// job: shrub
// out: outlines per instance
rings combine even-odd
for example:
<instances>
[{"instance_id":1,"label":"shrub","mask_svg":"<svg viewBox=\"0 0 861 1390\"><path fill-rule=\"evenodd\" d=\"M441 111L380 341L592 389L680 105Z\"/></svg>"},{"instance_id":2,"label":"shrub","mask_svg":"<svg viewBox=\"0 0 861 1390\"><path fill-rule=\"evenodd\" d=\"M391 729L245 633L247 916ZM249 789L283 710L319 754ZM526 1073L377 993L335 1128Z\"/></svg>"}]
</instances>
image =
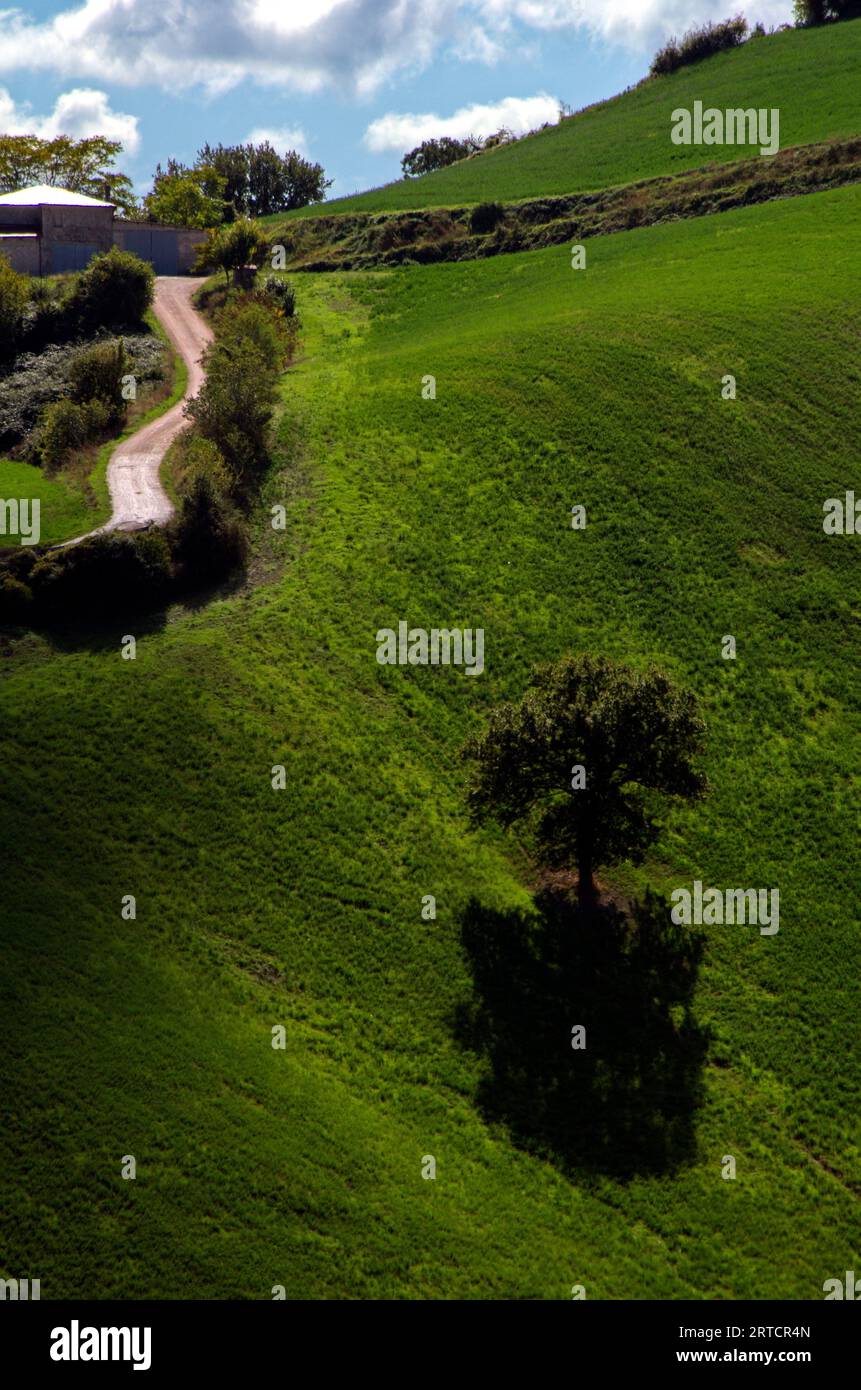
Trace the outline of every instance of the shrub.
<instances>
[{"instance_id":1,"label":"shrub","mask_svg":"<svg viewBox=\"0 0 861 1390\"><path fill-rule=\"evenodd\" d=\"M245 482L265 462L268 427L274 408L276 370L259 349L250 342L222 342L217 341L207 349L204 359L206 378L197 397L188 403L185 412L202 437L214 443L239 482Z\"/></svg>"},{"instance_id":2,"label":"shrub","mask_svg":"<svg viewBox=\"0 0 861 1390\"><path fill-rule=\"evenodd\" d=\"M267 301L260 302L258 298L230 299L218 316L216 322L217 339L222 345L242 352L247 345L256 349L275 370L282 364L287 346L287 335L283 322L276 315Z\"/></svg>"},{"instance_id":3,"label":"shrub","mask_svg":"<svg viewBox=\"0 0 861 1390\"><path fill-rule=\"evenodd\" d=\"M115 423L110 403L98 398L83 404L88 441L96 440L110 430Z\"/></svg>"},{"instance_id":4,"label":"shrub","mask_svg":"<svg viewBox=\"0 0 861 1390\"><path fill-rule=\"evenodd\" d=\"M47 407L43 415L39 436L39 449L44 464L49 468L61 465L72 451L83 446L88 441L88 418L86 408L78 402L64 398Z\"/></svg>"},{"instance_id":5,"label":"shrub","mask_svg":"<svg viewBox=\"0 0 861 1390\"><path fill-rule=\"evenodd\" d=\"M480 149L482 142L472 137L461 140L446 136L436 139L426 140L403 156L401 165L404 177L417 177L447 166L464 158Z\"/></svg>"},{"instance_id":6,"label":"shrub","mask_svg":"<svg viewBox=\"0 0 861 1390\"><path fill-rule=\"evenodd\" d=\"M286 319L295 315L296 301L296 291L287 281L274 276L268 276L263 285L263 292Z\"/></svg>"},{"instance_id":7,"label":"shrub","mask_svg":"<svg viewBox=\"0 0 861 1390\"><path fill-rule=\"evenodd\" d=\"M0 354L11 356L21 335L24 313L30 298L29 284L26 277L15 272L6 258L0 255Z\"/></svg>"},{"instance_id":8,"label":"shrub","mask_svg":"<svg viewBox=\"0 0 861 1390\"><path fill-rule=\"evenodd\" d=\"M832 21L861 17L861 0L795 0L794 9L796 27L813 27Z\"/></svg>"},{"instance_id":9,"label":"shrub","mask_svg":"<svg viewBox=\"0 0 861 1390\"><path fill-rule=\"evenodd\" d=\"M707 23L699 27L688 30L680 40L673 38L655 55L649 70L651 76L666 75L683 66L700 61L721 51L738 46L744 42L748 29L747 19L740 15L718 23Z\"/></svg>"},{"instance_id":10,"label":"shrub","mask_svg":"<svg viewBox=\"0 0 861 1390\"><path fill-rule=\"evenodd\" d=\"M186 583L206 583L222 578L246 559L248 547L247 534L242 519L215 485L212 479L199 473L192 481L169 528L169 541L180 580Z\"/></svg>"},{"instance_id":11,"label":"shrub","mask_svg":"<svg viewBox=\"0 0 861 1390\"><path fill-rule=\"evenodd\" d=\"M37 307L43 307L51 302L55 296L51 281L43 279L32 279L30 286L30 292L29 296L31 304Z\"/></svg>"},{"instance_id":12,"label":"shrub","mask_svg":"<svg viewBox=\"0 0 861 1390\"><path fill-rule=\"evenodd\" d=\"M481 148L483 152L515 141L514 133L509 129L504 127L489 135L483 140Z\"/></svg>"},{"instance_id":13,"label":"shrub","mask_svg":"<svg viewBox=\"0 0 861 1390\"><path fill-rule=\"evenodd\" d=\"M682 64L680 53L679 41L673 36L656 54L652 61L649 71L650 76L666 75L678 69Z\"/></svg>"},{"instance_id":14,"label":"shrub","mask_svg":"<svg viewBox=\"0 0 861 1390\"><path fill-rule=\"evenodd\" d=\"M108 403L99 399L82 402L64 398L47 407L42 418L38 444L40 457L47 468L56 468L65 463L71 453L89 443L107 430L112 422L112 412Z\"/></svg>"},{"instance_id":15,"label":"shrub","mask_svg":"<svg viewBox=\"0 0 861 1390\"><path fill-rule=\"evenodd\" d=\"M177 489L182 496L188 495L199 477L207 477L216 489L225 496L232 495L236 481L217 447L211 440L203 438L193 430L187 430L178 440L172 453L172 460Z\"/></svg>"},{"instance_id":16,"label":"shrub","mask_svg":"<svg viewBox=\"0 0 861 1390\"><path fill-rule=\"evenodd\" d=\"M473 209L470 218L470 227L472 232L478 234L484 234L492 232L505 215L505 211L502 205L496 202L487 202L478 205Z\"/></svg>"},{"instance_id":17,"label":"shrub","mask_svg":"<svg viewBox=\"0 0 861 1390\"><path fill-rule=\"evenodd\" d=\"M68 350L56 345L39 355L22 354L15 360L14 369L3 375L0 393L0 451L4 452L16 446L34 428L44 407L67 393L66 371L68 359Z\"/></svg>"},{"instance_id":18,"label":"shrub","mask_svg":"<svg viewBox=\"0 0 861 1390\"><path fill-rule=\"evenodd\" d=\"M36 547L26 546L20 546L7 551L0 562L0 573L9 573L16 579L28 586L31 572L39 557L39 552Z\"/></svg>"},{"instance_id":19,"label":"shrub","mask_svg":"<svg viewBox=\"0 0 861 1390\"><path fill-rule=\"evenodd\" d=\"M0 625L25 626L29 623L32 611L32 592L27 584L7 571L0 571Z\"/></svg>"},{"instance_id":20,"label":"shrub","mask_svg":"<svg viewBox=\"0 0 861 1390\"><path fill-rule=\"evenodd\" d=\"M34 281L22 325L21 346L24 351L36 351L48 345L55 346L78 335L81 327L80 314L73 302L78 277L69 277L62 282L52 281Z\"/></svg>"},{"instance_id":21,"label":"shrub","mask_svg":"<svg viewBox=\"0 0 861 1390\"><path fill-rule=\"evenodd\" d=\"M138 324L151 304L154 292L154 273L151 266L132 254L113 247L107 252L96 256L79 278L71 297L70 307L90 326Z\"/></svg>"},{"instance_id":22,"label":"shrub","mask_svg":"<svg viewBox=\"0 0 861 1390\"><path fill-rule=\"evenodd\" d=\"M155 606L167 597L171 578L170 554L164 533L154 530L132 535L106 533L42 557L31 570L30 582L39 618L49 622L66 619L97 618Z\"/></svg>"},{"instance_id":23,"label":"shrub","mask_svg":"<svg viewBox=\"0 0 861 1390\"><path fill-rule=\"evenodd\" d=\"M129 365L122 340L100 342L76 355L71 362L69 370L69 383L73 401L83 403L99 400L107 407L109 424L117 424L123 419L125 412L125 402L123 398L123 379Z\"/></svg>"}]
</instances>

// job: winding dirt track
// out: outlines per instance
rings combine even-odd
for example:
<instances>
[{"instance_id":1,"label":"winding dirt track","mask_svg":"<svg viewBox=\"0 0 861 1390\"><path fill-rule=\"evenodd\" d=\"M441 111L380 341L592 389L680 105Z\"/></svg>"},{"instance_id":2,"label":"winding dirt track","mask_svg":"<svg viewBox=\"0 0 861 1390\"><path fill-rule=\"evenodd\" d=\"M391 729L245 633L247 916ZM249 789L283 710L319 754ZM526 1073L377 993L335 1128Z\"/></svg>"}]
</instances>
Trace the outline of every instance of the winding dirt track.
<instances>
[{"instance_id":1,"label":"winding dirt track","mask_svg":"<svg viewBox=\"0 0 861 1390\"><path fill-rule=\"evenodd\" d=\"M104 525L67 543L74 544L91 536L115 530L130 531L139 530L152 523L163 524L171 517L173 507L159 477L161 463L169 446L185 425L183 410L186 401L197 394L204 377L199 358L212 338L212 330L191 304L192 295L205 280L199 278L177 277L157 277L155 287L154 312L188 367L188 382L184 396L162 416L143 427L117 447L108 465L107 478L112 506L111 518Z\"/></svg>"}]
</instances>

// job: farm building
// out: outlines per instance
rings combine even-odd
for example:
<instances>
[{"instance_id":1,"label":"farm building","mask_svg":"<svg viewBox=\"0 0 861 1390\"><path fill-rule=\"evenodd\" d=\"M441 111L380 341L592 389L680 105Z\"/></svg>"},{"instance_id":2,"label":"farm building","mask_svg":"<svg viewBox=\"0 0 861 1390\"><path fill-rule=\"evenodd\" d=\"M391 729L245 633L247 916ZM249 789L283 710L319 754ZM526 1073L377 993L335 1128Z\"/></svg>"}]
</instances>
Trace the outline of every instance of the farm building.
<instances>
[{"instance_id":1,"label":"farm building","mask_svg":"<svg viewBox=\"0 0 861 1390\"><path fill-rule=\"evenodd\" d=\"M0 254L7 258L15 270L32 276L43 276L85 269L93 256L115 245L150 262L158 275L186 274L192 267L196 246L206 238L202 231L125 220L115 217L115 205L71 191L47 186L38 186L0 195Z\"/></svg>"}]
</instances>

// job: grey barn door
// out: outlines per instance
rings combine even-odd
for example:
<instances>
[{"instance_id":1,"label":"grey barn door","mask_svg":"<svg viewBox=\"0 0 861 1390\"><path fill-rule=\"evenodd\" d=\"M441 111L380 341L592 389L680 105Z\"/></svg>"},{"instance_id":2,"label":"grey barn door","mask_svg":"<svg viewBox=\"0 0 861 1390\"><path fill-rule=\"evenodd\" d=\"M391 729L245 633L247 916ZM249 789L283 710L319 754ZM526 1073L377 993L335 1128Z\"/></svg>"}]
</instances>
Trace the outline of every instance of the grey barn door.
<instances>
[{"instance_id":1,"label":"grey barn door","mask_svg":"<svg viewBox=\"0 0 861 1390\"><path fill-rule=\"evenodd\" d=\"M154 228L126 229L123 237L125 249L151 264L158 275L175 275L179 274L177 234L174 230Z\"/></svg>"},{"instance_id":2,"label":"grey barn door","mask_svg":"<svg viewBox=\"0 0 861 1390\"><path fill-rule=\"evenodd\" d=\"M179 273L178 252L178 240L176 231L153 229L152 236L152 263L157 274L161 275L174 276Z\"/></svg>"},{"instance_id":3,"label":"grey barn door","mask_svg":"<svg viewBox=\"0 0 861 1390\"><path fill-rule=\"evenodd\" d=\"M62 243L54 242L51 248L51 263L52 273L58 274L76 272L86 269L92 258L100 251L97 246L74 243Z\"/></svg>"}]
</instances>

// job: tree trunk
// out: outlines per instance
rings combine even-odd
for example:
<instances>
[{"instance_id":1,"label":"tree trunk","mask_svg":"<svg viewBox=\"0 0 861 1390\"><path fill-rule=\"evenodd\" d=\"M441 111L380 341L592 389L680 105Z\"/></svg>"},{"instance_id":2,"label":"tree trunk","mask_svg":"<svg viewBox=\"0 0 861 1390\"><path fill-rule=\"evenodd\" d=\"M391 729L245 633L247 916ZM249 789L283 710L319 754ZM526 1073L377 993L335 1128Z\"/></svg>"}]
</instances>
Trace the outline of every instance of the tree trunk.
<instances>
[{"instance_id":1,"label":"tree trunk","mask_svg":"<svg viewBox=\"0 0 861 1390\"><path fill-rule=\"evenodd\" d=\"M577 855L578 882L577 887L577 897L580 907L587 910L594 908L597 903L597 888L594 878L593 863L591 855L588 851L582 850Z\"/></svg>"}]
</instances>

